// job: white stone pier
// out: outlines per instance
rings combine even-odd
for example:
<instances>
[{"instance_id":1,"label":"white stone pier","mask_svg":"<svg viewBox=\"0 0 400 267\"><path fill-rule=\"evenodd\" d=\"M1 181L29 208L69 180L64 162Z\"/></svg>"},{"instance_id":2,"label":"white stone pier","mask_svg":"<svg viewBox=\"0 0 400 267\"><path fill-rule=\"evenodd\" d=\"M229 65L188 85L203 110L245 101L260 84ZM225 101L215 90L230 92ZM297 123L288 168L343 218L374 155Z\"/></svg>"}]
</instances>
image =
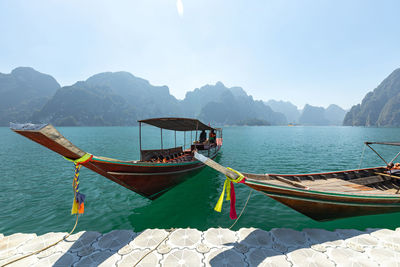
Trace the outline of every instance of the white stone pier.
<instances>
[{"instance_id":1,"label":"white stone pier","mask_svg":"<svg viewBox=\"0 0 400 267\"><path fill-rule=\"evenodd\" d=\"M400 266L400 228L395 230L381 229L368 229L364 231L339 229L334 231L330 231L319 229L306 229L299 231L288 229L274 229L267 231L251 228L243 228L237 231L219 228L211 228L204 232L194 229L177 229L170 231L159 229L149 229L139 233L128 230L117 230L104 234L96 232L84 231L72 235L66 240L47 250L6 266L134 266L140 258L151 251L137 266L293 266L313 266L317 267L342 266ZM38 250L62 238L67 233L49 233L42 235L17 233L7 236L0 233L0 266L22 256Z\"/></svg>"}]
</instances>

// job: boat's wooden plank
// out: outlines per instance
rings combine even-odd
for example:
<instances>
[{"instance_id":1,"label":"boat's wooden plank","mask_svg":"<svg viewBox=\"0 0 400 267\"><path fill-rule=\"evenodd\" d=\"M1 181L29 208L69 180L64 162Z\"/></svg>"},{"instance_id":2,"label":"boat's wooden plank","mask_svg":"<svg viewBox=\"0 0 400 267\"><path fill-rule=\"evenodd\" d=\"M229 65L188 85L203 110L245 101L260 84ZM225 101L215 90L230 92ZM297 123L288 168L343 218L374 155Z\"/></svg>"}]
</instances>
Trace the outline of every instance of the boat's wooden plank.
<instances>
[{"instance_id":1,"label":"boat's wooden plank","mask_svg":"<svg viewBox=\"0 0 400 267\"><path fill-rule=\"evenodd\" d=\"M340 185L322 186L313 186L309 187L313 190L324 191L347 192L352 192L372 190L371 188L363 186L364 185L351 184L346 186L344 185Z\"/></svg>"},{"instance_id":2,"label":"boat's wooden plank","mask_svg":"<svg viewBox=\"0 0 400 267\"><path fill-rule=\"evenodd\" d=\"M274 176L274 178L280 181L291 185L299 188L305 189L309 189L308 187L298 182L292 181L281 176Z\"/></svg>"},{"instance_id":3,"label":"boat's wooden plank","mask_svg":"<svg viewBox=\"0 0 400 267\"><path fill-rule=\"evenodd\" d=\"M383 176L388 177L395 179L400 179L400 177L395 175L392 175L384 173L379 172L375 172L375 174Z\"/></svg>"},{"instance_id":4,"label":"boat's wooden plank","mask_svg":"<svg viewBox=\"0 0 400 267\"><path fill-rule=\"evenodd\" d=\"M369 185L370 184L383 182L387 180L389 180L380 176L368 176L370 177L365 177L349 180L348 182L365 185Z\"/></svg>"},{"instance_id":5,"label":"boat's wooden plank","mask_svg":"<svg viewBox=\"0 0 400 267\"><path fill-rule=\"evenodd\" d=\"M321 180L311 181L307 180L302 182L302 184L309 186L318 186L339 185L347 185L350 183L362 185L367 185L375 183L383 182L387 180L390 180L379 176L371 176L369 177L365 177L354 179L348 180L344 180L336 178L331 178L327 180Z\"/></svg>"},{"instance_id":6,"label":"boat's wooden plank","mask_svg":"<svg viewBox=\"0 0 400 267\"><path fill-rule=\"evenodd\" d=\"M303 181L302 180L302 184L309 186L327 185L333 184L340 183L344 181L345 182L344 180L335 178L330 178L326 180L319 179L314 181L307 180Z\"/></svg>"},{"instance_id":7,"label":"boat's wooden plank","mask_svg":"<svg viewBox=\"0 0 400 267\"><path fill-rule=\"evenodd\" d=\"M343 186L344 187L338 187L337 185L327 186L313 186L309 187L310 190L317 191L325 192L342 193L357 195L370 195L368 194L375 195L391 195L395 194L395 191L388 191L390 190L385 191L377 190L373 188L362 186L364 185L360 185L349 183L353 186L358 187L362 187L367 190L362 190L355 188ZM280 181L278 180L265 180L266 184L276 185L281 186L288 186L288 184Z\"/></svg>"}]
</instances>

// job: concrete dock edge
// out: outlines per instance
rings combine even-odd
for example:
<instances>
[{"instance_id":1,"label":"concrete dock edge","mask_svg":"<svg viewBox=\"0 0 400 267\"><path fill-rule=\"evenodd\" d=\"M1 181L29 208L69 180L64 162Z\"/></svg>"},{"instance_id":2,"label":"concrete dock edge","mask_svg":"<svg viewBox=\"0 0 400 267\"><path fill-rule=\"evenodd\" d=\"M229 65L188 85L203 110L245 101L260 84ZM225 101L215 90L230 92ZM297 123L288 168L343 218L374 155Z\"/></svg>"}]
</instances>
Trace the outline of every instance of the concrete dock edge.
<instances>
[{"instance_id":1,"label":"concrete dock edge","mask_svg":"<svg viewBox=\"0 0 400 267\"><path fill-rule=\"evenodd\" d=\"M172 231L160 229L148 229L139 233L128 230L115 230L105 234L89 231L83 231L72 235L66 240L47 250L14 263L7 266L132 266L137 263L140 258L147 254L137 266L322 266L400 266L400 227L395 230L383 229L367 229L363 231L348 229L338 229L334 231L329 231L321 229L304 229L300 231L283 228L279 228L266 231L254 228L242 228L236 231L220 228L211 228L205 231L178 228ZM62 238L67 233L48 233L41 235L22 233L17 233L10 235L0 234L0 266L5 264L17 258L40 249Z\"/></svg>"}]
</instances>

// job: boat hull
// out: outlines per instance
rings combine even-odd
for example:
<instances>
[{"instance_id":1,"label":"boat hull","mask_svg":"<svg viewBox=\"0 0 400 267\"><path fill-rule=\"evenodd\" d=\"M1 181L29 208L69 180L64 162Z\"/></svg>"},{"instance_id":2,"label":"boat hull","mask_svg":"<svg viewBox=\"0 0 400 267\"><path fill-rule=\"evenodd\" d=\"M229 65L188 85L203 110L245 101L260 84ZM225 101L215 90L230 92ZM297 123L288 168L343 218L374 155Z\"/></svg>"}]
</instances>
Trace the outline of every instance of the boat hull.
<instances>
[{"instance_id":1,"label":"boat hull","mask_svg":"<svg viewBox=\"0 0 400 267\"><path fill-rule=\"evenodd\" d=\"M157 198L175 186L183 182L197 173L205 166L199 162L193 162L186 164L176 164L170 163L146 165L144 164L127 163L123 164L118 162L107 161L94 157L89 163L84 164L84 166L129 189L143 196L153 200Z\"/></svg>"},{"instance_id":2,"label":"boat hull","mask_svg":"<svg viewBox=\"0 0 400 267\"><path fill-rule=\"evenodd\" d=\"M246 181L246 185L301 213L317 221L324 221L357 216L380 214L385 213L400 212L400 195L391 195L366 195L348 194L333 192L316 191L298 188L292 188L283 186L269 185L265 182L251 181Z\"/></svg>"},{"instance_id":3,"label":"boat hull","mask_svg":"<svg viewBox=\"0 0 400 267\"><path fill-rule=\"evenodd\" d=\"M150 162L132 161L125 161L114 159L94 156L91 160L81 165L119 184L124 187L152 200L156 199L169 190L194 175L205 166L201 161L194 160L183 162L154 163ZM61 155L72 160L79 159L87 153L74 145L57 131L52 125L29 125L31 129L24 129L25 125L21 125L12 129L13 131L35 142L40 144ZM222 140L220 140L220 144L210 150L209 157L215 158L221 148Z\"/></svg>"}]
</instances>

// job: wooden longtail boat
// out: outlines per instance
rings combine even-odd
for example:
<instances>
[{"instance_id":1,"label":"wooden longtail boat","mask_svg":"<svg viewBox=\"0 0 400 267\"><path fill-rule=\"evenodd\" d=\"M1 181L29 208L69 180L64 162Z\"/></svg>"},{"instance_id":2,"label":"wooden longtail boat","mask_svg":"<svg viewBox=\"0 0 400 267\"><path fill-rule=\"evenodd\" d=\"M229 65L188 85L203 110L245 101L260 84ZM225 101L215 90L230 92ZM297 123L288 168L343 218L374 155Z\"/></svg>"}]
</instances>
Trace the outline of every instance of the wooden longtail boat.
<instances>
[{"instance_id":1,"label":"wooden longtail boat","mask_svg":"<svg viewBox=\"0 0 400 267\"><path fill-rule=\"evenodd\" d=\"M400 152L390 163L384 160L370 145L374 144L395 145L400 146L400 143L370 142L364 143L378 154L381 159L385 161L386 167L378 167L332 172L304 174L262 174L242 173L245 177L244 184L313 219L317 221L323 221L356 216L369 215L396 212L400 212L400 170L393 169L393 162L400 154ZM240 177L235 173L207 158L202 155L195 154L195 157L207 165L217 170L233 179Z\"/></svg>"},{"instance_id":2,"label":"wooden longtail boat","mask_svg":"<svg viewBox=\"0 0 400 267\"><path fill-rule=\"evenodd\" d=\"M206 165L193 157L193 152L197 151L206 155L211 158L215 157L219 151L222 145L222 130L217 128L210 127L195 119L181 118L156 118L139 121L140 160L130 161L126 161L93 155L92 159L82 165L91 170L137 193L152 200L157 198L170 189L193 175ZM11 124L11 129L17 133L22 135L40 144L69 159L74 160L78 159L86 155L86 152L78 148L63 136L50 124ZM217 134L215 143L200 143L188 144L188 148L186 148L186 133L184 147L176 147L176 131L195 131L197 141L197 130L214 130ZM161 149L155 150L143 150L141 143L142 123L148 124L157 127L161 129ZM163 129L175 131L175 147L166 149L163 146L162 133Z\"/></svg>"}]
</instances>

